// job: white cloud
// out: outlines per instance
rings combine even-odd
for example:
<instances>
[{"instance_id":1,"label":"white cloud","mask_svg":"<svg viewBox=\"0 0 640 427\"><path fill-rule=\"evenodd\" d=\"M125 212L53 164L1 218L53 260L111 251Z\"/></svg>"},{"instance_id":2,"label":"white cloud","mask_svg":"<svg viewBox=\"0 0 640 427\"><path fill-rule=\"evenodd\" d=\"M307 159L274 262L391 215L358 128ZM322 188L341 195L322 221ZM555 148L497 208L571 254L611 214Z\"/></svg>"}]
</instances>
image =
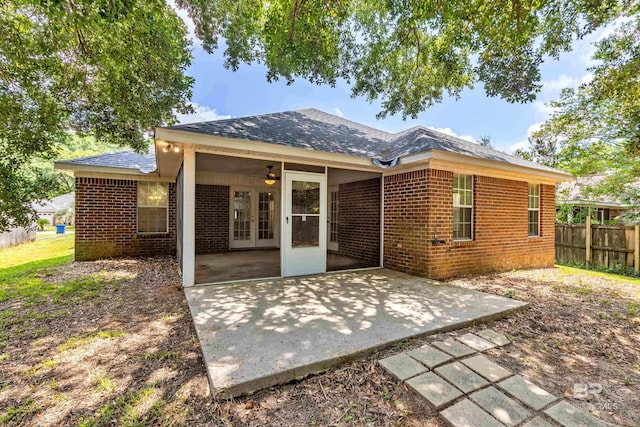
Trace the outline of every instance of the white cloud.
<instances>
[{"instance_id":1,"label":"white cloud","mask_svg":"<svg viewBox=\"0 0 640 427\"><path fill-rule=\"evenodd\" d=\"M540 129L544 122L537 122L528 127L527 132L527 137L507 146L506 153L512 154L518 149L523 149L528 147L528 139L532 134Z\"/></svg>"},{"instance_id":2,"label":"white cloud","mask_svg":"<svg viewBox=\"0 0 640 427\"><path fill-rule=\"evenodd\" d=\"M195 111L193 114L177 114L177 119L180 124L192 123L210 121L228 119L232 117L231 115L223 115L219 114L216 110L209 107L192 102L191 105Z\"/></svg>"},{"instance_id":3,"label":"white cloud","mask_svg":"<svg viewBox=\"0 0 640 427\"><path fill-rule=\"evenodd\" d=\"M183 20L187 28L189 36L195 43L198 43L198 39L195 36L195 25L193 21L189 16L186 10L181 9L177 6L173 0L168 0L168 4L175 10L177 15Z\"/></svg>"},{"instance_id":4,"label":"white cloud","mask_svg":"<svg viewBox=\"0 0 640 427\"><path fill-rule=\"evenodd\" d=\"M442 133L468 141L473 143L477 143L477 140L471 135L459 135L450 128L439 128L428 126L429 129L432 129L438 132Z\"/></svg>"},{"instance_id":5,"label":"white cloud","mask_svg":"<svg viewBox=\"0 0 640 427\"><path fill-rule=\"evenodd\" d=\"M336 107L334 109L334 114L340 117L344 117L344 115L342 111L341 112L340 108Z\"/></svg>"}]
</instances>

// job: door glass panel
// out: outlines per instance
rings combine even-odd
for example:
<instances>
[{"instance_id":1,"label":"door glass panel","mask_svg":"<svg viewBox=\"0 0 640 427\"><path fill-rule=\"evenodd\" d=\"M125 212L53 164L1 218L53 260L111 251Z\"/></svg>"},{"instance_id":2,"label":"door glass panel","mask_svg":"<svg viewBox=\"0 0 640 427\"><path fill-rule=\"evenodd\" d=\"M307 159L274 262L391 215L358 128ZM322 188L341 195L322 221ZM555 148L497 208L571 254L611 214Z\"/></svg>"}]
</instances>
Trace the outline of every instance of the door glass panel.
<instances>
[{"instance_id":1,"label":"door glass panel","mask_svg":"<svg viewBox=\"0 0 640 427\"><path fill-rule=\"evenodd\" d=\"M296 181L292 181L292 214L307 214L305 215L314 214L320 215L320 183L316 182Z\"/></svg>"},{"instance_id":2,"label":"door glass panel","mask_svg":"<svg viewBox=\"0 0 640 427\"><path fill-rule=\"evenodd\" d=\"M319 246L320 211L320 183L309 181L292 181L291 197L292 203L292 247L315 247Z\"/></svg>"},{"instance_id":3,"label":"door glass panel","mask_svg":"<svg viewBox=\"0 0 640 427\"><path fill-rule=\"evenodd\" d=\"M330 242L334 243L338 241L338 192L336 191L331 192L330 209Z\"/></svg>"},{"instance_id":4,"label":"door glass panel","mask_svg":"<svg viewBox=\"0 0 640 427\"><path fill-rule=\"evenodd\" d=\"M233 238L238 241L245 240L251 240L251 192L247 191L234 191L233 204L234 211L233 216Z\"/></svg>"},{"instance_id":5,"label":"door glass panel","mask_svg":"<svg viewBox=\"0 0 640 427\"><path fill-rule=\"evenodd\" d=\"M319 247L319 216L301 215L294 215L292 218L292 247Z\"/></svg>"},{"instance_id":6,"label":"door glass panel","mask_svg":"<svg viewBox=\"0 0 640 427\"><path fill-rule=\"evenodd\" d=\"M273 239L274 237L275 209L275 201L272 193L261 191L258 196L258 239L264 240Z\"/></svg>"}]
</instances>

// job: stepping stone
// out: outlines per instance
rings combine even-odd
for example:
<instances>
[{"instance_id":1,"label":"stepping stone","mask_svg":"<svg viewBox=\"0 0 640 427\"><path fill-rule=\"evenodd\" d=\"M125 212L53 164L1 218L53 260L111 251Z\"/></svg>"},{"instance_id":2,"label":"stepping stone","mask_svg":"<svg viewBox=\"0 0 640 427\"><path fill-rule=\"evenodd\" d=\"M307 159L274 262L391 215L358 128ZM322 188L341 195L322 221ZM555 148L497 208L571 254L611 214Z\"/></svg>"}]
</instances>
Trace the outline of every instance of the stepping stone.
<instances>
[{"instance_id":1,"label":"stepping stone","mask_svg":"<svg viewBox=\"0 0 640 427\"><path fill-rule=\"evenodd\" d=\"M436 347L445 352L455 357L455 358L462 357L473 354L477 351L465 345L450 338L449 338L442 341L438 341L431 343Z\"/></svg>"},{"instance_id":2,"label":"stepping stone","mask_svg":"<svg viewBox=\"0 0 640 427\"><path fill-rule=\"evenodd\" d=\"M461 360L462 363L477 373L491 382L497 382L506 378L512 375L512 372L495 363L483 355L479 354L469 358Z\"/></svg>"},{"instance_id":3,"label":"stepping stone","mask_svg":"<svg viewBox=\"0 0 640 427\"><path fill-rule=\"evenodd\" d=\"M514 426L529 418L532 414L526 408L493 387L489 387L469 395L469 398L494 417L507 426Z\"/></svg>"},{"instance_id":4,"label":"stepping stone","mask_svg":"<svg viewBox=\"0 0 640 427\"><path fill-rule=\"evenodd\" d=\"M486 340L490 341L498 346L503 346L510 343L510 340L506 336L495 331L491 329L485 329L475 334Z\"/></svg>"},{"instance_id":5,"label":"stepping stone","mask_svg":"<svg viewBox=\"0 0 640 427\"><path fill-rule=\"evenodd\" d=\"M453 427L503 427L503 425L497 420L488 414L475 404L468 399L464 399L452 406L440 412L440 416L445 420L447 424Z\"/></svg>"},{"instance_id":6,"label":"stepping stone","mask_svg":"<svg viewBox=\"0 0 640 427\"><path fill-rule=\"evenodd\" d=\"M555 425L549 422L543 418L539 416L536 416L536 417L521 426L524 427L555 427Z\"/></svg>"},{"instance_id":7,"label":"stepping stone","mask_svg":"<svg viewBox=\"0 0 640 427\"><path fill-rule=\"evenodd\" d=\"M488 341L478 336L471 333L468 333L456 338L457 340L478 351L483 351L497 346L492 342Z\"/></svg>"},{"instance_id":8,"label":"stepping stone","mask_svg":"<svg viewBox=\"0 0 640 427\"><path fill-rule=\"evenodd\" d=\"M407 352L407 354L417 360L431 369L448 361L452 359L451 356L435 348L428 345L425 345L421 347Z\"/></svg>"},{"instance_id":9,"label":"stepping stone","mask_svg":"<svg viewBox=\"0 0 640 427\"><path fill-rule=\"evenodd\" d=\"M406 383L409 387L415 391L428 401L431 405L437 409L439 409L448 404L462 395L462 393L454 387L432 372L426 373L410 379Z\"/></svg>"},{"instance_id":10,"label":"stepping stone","mask_svg":"<svg viewBox=\"0 0 640 427\"><path fill-rule=\"evenodd\" d=\"M484 386L488 384L488 382L471 370L459 362L454 362L435 369L436 374L437 373L466 394Z\"/></svg>"},{"instance_id":11,"label":"stepping stone","mask_svg":"<svg viewBox=\"0 0 640 427\"><path fill-rule=\"evenodd\" d=\"M556 397L525 379L519 375L517 375L496 384L501 388L524 403L528 406L536 410L539 410L558 399Z\"/></svg>"},{"instance_id":12,"label":"stepping stone","mask_svg":"<svg viewBox=\"0 0 640 427\"><path fill-rule=\"evenodd\" d=\"M379 364L389 373L401 381L402 381L428 371L428 369L404 353L402 353L383 359L379 360Z\"/></svg>"},{"instance_id":13,"label":"stepping stone","mask_svg":"<svg viewBox=\"0 0 640 427\"><path fill-rule=\"evenodd\" d=\"M548 415L564 427L600 427L606 425L602 422L592 417L587 413L581 409L563 400L544 411Z\"/></svg>"}]
</instances>

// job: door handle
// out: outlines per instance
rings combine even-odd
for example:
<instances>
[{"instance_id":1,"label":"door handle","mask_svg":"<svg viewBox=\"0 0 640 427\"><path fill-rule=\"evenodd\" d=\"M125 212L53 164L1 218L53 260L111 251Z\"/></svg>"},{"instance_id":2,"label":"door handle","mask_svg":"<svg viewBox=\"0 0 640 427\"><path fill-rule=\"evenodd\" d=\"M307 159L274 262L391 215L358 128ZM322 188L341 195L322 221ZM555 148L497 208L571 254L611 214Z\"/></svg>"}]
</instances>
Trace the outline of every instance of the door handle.
<instances>
[{"instance_id":1,"label":"door handle","mask_svg":"<svg viewBox=\"0 0 640 427\"><path fill-rule=\"evenodd\" d=\"M286 223L288 226L289 222L289 218L287 215L286 219Z\"/></svg>"}]
</instances>

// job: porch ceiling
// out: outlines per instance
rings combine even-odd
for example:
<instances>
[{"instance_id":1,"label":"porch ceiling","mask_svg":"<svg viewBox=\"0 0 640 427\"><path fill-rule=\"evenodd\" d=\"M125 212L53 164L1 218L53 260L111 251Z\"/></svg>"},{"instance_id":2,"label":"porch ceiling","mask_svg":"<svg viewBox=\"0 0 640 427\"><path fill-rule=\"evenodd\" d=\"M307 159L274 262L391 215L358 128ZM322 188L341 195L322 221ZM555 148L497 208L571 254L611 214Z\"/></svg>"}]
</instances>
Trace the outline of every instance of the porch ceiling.
<instances>
[{"instance_id":1,"label":"porch ceiling","mask_svg":"<svg viewBox=\"0 0 640 427\"><path fill-rule=\"evenodd\" d=\"M332 366L363 356L408 338L461 328L473 322L488 321L502 317L527 305L515 300L441 284L437 282L384 269L359 272L339 273L304 277L184 288L203 352L213 394L217 397L237 396L325 370Z\"/></svg>"}]
</instances>

